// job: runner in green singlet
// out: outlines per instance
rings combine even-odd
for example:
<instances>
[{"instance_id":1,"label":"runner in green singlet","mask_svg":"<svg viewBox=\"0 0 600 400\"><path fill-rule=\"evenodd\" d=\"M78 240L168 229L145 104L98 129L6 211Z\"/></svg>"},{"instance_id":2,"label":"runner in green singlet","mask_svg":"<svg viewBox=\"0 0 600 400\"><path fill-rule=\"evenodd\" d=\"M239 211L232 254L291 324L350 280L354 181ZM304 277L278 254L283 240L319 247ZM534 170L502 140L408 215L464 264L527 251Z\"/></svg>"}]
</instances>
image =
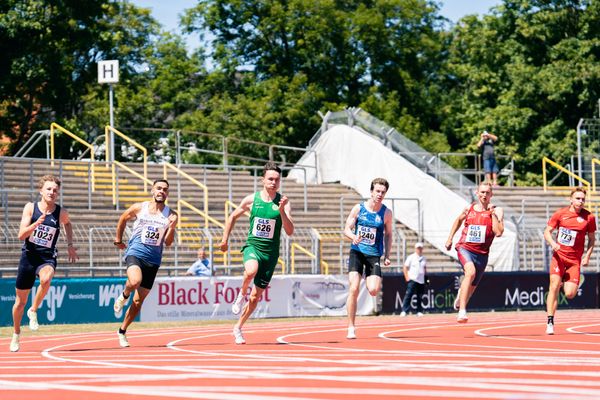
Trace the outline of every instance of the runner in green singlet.
<instances>
[{"instance_id":1,"label":"runner in green singlet","mask_svg":"<svg viewBox=\"0 0 600 400\"><path fill-rule=\"evenodd\" d=\"M246 243L243 247L244 277L241 289L236 299L232 305L232 313L237 314L242 313L233 330L236 344L245 344L245 340L242 334L242 326L254 311L263 292L268 286L278 261L281 228L283 228L288 236L293 235L294 225L291 215L291 207L287 197L277 192L280 186L281 170L274 162L268 162L263 168L263 189L244 198L239 206L230 216L225 225L222 241L219 246L224 253L228 248L228 238L238 218L246 212L250 212L250 226ZM248 299L248 303L242 308L251 280L255 282Z\"/></svg>"}]
</instances>

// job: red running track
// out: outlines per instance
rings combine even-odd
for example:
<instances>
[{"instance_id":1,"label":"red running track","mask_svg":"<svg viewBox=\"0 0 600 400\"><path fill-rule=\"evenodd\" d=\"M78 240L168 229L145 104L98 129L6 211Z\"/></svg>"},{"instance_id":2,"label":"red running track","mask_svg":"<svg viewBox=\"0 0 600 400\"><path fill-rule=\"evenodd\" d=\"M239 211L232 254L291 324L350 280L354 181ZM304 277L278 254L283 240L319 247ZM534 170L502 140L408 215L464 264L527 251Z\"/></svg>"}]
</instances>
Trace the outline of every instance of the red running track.
<instances>
[{"instance_id":1,"label":"red running track","mask_svg":"<svg viewBox=\"0 0 600 400\"><path fill-rule=\"evenodd\" d=\"M215 325L194 327L139 330L133 324L128 333L131 348L119 349L115 332L30 337L24 330L19 353L9 353L9 338L0 338L0 399L36 399L55 400L82 399L183 398L228 400L325 399L589 399L600 400L600 313L595 310L581 311L561 310L557 313L554 337L545 335L545 312L471 313L469 324L459 325L451 314L399 317L395 316L358 318L357 340L346 340L345 319L329 319L287 322L253 321L245 326L246 345L234 345L230 325Z\"/></svg>"}]
</instances>

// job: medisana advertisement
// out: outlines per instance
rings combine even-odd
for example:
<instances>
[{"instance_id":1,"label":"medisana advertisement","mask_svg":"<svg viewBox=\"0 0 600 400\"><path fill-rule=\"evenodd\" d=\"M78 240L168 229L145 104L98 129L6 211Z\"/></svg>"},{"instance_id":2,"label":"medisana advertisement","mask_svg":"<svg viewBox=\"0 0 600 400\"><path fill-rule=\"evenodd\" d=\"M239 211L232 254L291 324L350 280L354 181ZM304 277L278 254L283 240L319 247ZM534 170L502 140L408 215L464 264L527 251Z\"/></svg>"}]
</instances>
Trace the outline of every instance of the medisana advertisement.
<instances>
[{"instance_id":1,"label":"medisana advertisement","mask_svg":"<svg viewBox=\"0 0 600 400\"><path fill-rule=\"evenodd\" d=\"M205 319L233 319L238 317L231 313L231 305L240 290L242 282L241 277L182 277L180 278L157 278L151 292L144 302L139 320L146 321L167 321ZM347 276L341 275L276 275L261 297L252 318L308 316L345 316L348 290ZM131 299L126 304L125 309L116 314L113 309L114 301L124 288L125 278L55 278L38 311L39 324L49 324L101 322L120 322ZM12 325L12 309L15 299L15 279L0 279L0 326ZM357 311L357 315L368 315L374 313L374 301L368 294L363 284L359 295ZM37 281L28 300L27 309L36 293ZM23 317L23 325L27 325L27 316Z\"/></svg>"},{"instance_id":2,"label":"medisana advertisement","mask_svg":"<svg viewBox=\"0 0 600 400\"><path fill-rule=\"evenodd\" d=\"M469 302L468 310L492 310L545 309L548 292L549 277L548 273L532 272L513 273L503 272L485 273L477 289ZM429 312L454 312L453 305L460 282L461 274L447 273L431 275L429 285L425 287L425 292L421 300L424 309ZM584 274L576 296L569 301L561 290L559 295L558 304L559 308L595 308L599 306L598 287L598 273ZM390 314L401 313L403 297L406 290L406 282L404 276L400 274L390 274L383 277L383 291L382 312ZM413 296L411 302L412 310L416 308L417 297Z\"/></svg>"}]
</instances>

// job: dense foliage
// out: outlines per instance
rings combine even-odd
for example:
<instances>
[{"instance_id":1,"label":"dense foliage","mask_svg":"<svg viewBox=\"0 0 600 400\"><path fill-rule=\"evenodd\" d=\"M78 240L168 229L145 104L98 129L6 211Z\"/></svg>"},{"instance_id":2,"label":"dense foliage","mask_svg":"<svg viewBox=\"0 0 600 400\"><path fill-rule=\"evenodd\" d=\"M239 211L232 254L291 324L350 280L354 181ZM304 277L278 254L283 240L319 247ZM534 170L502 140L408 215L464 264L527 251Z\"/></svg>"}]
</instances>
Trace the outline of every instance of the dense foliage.
<instances>
[{"instance_id":1,"label":"dense foliage","mask_svg":"<svg viewBox=\"0 0 600 400\"><path fill-rule=\"evenodd\" d=\"M440 16L438 2L425 0L200 0L180 21L187 32L204 38L205 47L190 53L180 37L162 31L147 10L123 1L91 0L5 0L0 6L0 133L12 143L9 152L14 152L36 131L55 121L92 141L108 121L107 87L97 85L96 62L105 59L119 59L122 79L115 87L115 125L143 143L156 147L173 137L140 128L163 128L182 131L184 144L201 149L215 146L209 137L192 131L304 148L321 123L318 113L358 105L433 152L475 151L479 132L485 128L499 136L498 152L515 157L520 181L539 182L540 160L545 155L563 164L576 151L575 128L580 117L593 117L600 94L600 2L589 0L506 0L483 17L467 16L454 26ZM228 146L251 157L264 157L265 150L248 142L232 141ZM186 161L220 162L215 155L187 152Z\"/></svg>"}]
</instances>

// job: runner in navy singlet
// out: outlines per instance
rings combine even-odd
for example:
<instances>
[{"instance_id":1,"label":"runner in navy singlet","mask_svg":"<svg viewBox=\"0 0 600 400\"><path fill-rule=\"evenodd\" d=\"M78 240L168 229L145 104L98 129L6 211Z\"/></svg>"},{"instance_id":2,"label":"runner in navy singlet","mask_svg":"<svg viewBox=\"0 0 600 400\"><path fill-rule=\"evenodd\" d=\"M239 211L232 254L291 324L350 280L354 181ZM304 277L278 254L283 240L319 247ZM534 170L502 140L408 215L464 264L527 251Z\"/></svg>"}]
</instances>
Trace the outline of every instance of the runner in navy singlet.
<instances>
[{"instance_id":1,"label":"runner in navy singlet","mask_svg":"<svg viewBox=\"0 0 600 400\"><path fill-rule=\"evenodd\" d=\"M26 204L23 210L18 236L19 240L24 240L16 281L16 299L12 310L14 331L10 346L10 351L19 351L20 345L21 322L29 294L34 285L36 277L39 276L40 282L31 306L27 312L30 330L37 330L39 326L37 316L37 311L48 291L57 265L57 257L58 253L56 247L61 225L64 227L67 239L68 260L73 263L79 258L73 243L73 231L67 210L59 206L56 202L59 196L61 181L52 175L45 175L39 180L40 201Z\"/></svg>"}]
</instances>

